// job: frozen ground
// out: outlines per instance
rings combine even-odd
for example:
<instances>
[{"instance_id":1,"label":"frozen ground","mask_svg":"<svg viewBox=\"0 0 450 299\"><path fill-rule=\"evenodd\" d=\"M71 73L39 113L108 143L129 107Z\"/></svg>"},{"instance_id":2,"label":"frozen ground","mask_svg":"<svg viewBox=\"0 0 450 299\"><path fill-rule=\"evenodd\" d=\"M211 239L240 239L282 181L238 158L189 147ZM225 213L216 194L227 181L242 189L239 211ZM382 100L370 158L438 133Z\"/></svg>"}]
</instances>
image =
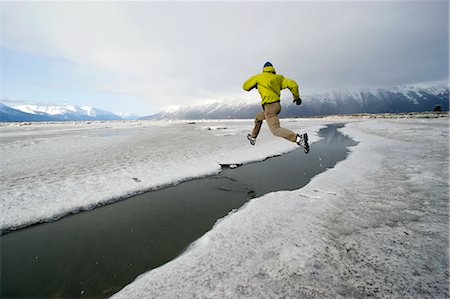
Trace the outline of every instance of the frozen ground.
<instances>
[{"instance_id":1,"label":"frozen ground","mask_svg":"<svg viewBox=\"0 0 450 299\"><path fill-rule=\"evenodd\" d=\"M255 147L249 146L246 136L253 126L253 121L230 121L198 122L194 124L188 124L184 122L163 122L135 121L131 122L89 122L38 124L0 124L0 230L7 230L21 227L41 221L48 221L79 210L87 209L151 189L193 178L218 173L220 169L220 164L238 164L261 160L273 155L284 153L296 148L296 145L272 136L265 125ZM318 140L317 133L324 121L307 120L286 120L283 125L299 132L306 130L310 134L312 141Z\"/></svg>"},{"instance_id":2,"label":"frozen ground","mask_svg":"<svg viewBox=\"0 0 450 299\"><path fill-rule=\"evenodd\" d=\"M346 160L341 162L334 168L317 176L305 187L299 190L271 193L251 201L238 211L219 221L213 229L192 245L188 251L175 260L142 275L116 295L115 298L334 298L344 297L407 298L448 298L449 261L448 224L449 182L448 119L435 120L367 120L349 123L342 131L360 142Z\"/></svg>"}]
</instances>

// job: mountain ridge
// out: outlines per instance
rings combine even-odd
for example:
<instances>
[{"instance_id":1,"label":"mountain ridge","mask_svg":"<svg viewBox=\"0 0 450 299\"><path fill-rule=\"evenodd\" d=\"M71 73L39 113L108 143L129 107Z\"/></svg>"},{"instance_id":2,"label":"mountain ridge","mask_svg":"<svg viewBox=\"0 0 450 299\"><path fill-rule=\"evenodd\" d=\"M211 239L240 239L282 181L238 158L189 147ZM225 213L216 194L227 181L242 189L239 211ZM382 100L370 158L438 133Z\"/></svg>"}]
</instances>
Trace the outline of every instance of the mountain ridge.
<instances>
[{"instance_id":1,"label":"mountain ridge","mask_svg":"<svg viewBox=\"0 0 450 299\"><path fill-rule=\"evenodd\" d=\"M33 121L78 121L101 120L122 120L135 119L139 118L128 114L119 115L108 111L88 106L83 106L67 105L59 106L55 105L51 106L37 105L20 105L13 107L0 103L0 122L10 122Z\"/></svg>"},{"instance_id":2,"label":"mountain ridge","mask_svg":"<svg viewBox=\"0 0 450 299\"><path fill-rule=\"evenodd\" d=\"M301 93L302 105L296 106L292 101L292 97L281 97L282 106L281 117L296 117L317 116L341 114L370 113L391 113L432 111L439 105L443 111L449 111L449 90L448 85L442 82L431 84L422 84L398 86L382 88L340 89L305 92ZM252 119L262 108L259 100L251 101L240 99L241 100L219 101L203 104L189 105L176 108L172 107L159 113L141 118L154 120L175 119L184 119L188 120L201 119L231 119L235 118L246 119Z\"/></svg>"}]
</instances>

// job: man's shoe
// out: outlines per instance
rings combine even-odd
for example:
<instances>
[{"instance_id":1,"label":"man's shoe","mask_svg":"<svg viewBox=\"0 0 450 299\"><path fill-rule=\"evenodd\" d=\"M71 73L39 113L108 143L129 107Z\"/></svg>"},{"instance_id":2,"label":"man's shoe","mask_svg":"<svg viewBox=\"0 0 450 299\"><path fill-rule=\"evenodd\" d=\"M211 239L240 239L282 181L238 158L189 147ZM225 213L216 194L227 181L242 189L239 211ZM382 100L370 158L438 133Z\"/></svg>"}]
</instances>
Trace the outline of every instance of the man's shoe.
<instances>
[{"instance_id":1,"label":"man's shoe","mask_svg":"<svg viewBox=\"0 0 450 299\"><path fill-rule=\"evenodd\" d=\"M251 136L251 134L249 134L248 133L247 138L250 142L251 145L255 145L256 139Z\"/></svg>"},{"instance_id":2,"label":"man's shoe","mask_svg":"<svg viewBox=\"0 0 450 299\"><path fill-rule=\"evenodd\" d=\"M309 151L308 137L307 133L305 133L301 135L297 134L297 136L296 143L304 149L304 151L306 154L310 152Z\"/></svg>"}]
</instances>

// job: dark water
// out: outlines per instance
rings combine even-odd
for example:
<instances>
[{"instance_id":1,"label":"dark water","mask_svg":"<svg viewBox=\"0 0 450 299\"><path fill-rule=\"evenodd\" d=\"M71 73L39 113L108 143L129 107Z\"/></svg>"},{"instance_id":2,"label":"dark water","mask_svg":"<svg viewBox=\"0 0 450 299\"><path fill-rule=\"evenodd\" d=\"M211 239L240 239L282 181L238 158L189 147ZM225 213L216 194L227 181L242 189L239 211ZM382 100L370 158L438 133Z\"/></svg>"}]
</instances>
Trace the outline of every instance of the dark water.
<instances>
[{"instance_id":1,"label":"dark water","mask_svg":"<svg viewBox=\"0 0 450 299\"><path fill-rule=\"evenodd\" d=\"M320 135L325 138L311 146L311 151L307 156L299 149L288 154L232 169L225 168L219 175L186 182L162 190L150 192L93 210L66 217L52 223L40 224L9 233L1 237L1 298L46 297L108 297L130 283L140 274L168 262L184 251L188 245L212 228L217 219L224 217L233 209L239 208L250 199L273 191L297 189L307 184L313 176L331 167L346 157L349 146L354 146L355 142L337 132L337 125L331 125L320 131Z\"/></svg>"}]
</instances>

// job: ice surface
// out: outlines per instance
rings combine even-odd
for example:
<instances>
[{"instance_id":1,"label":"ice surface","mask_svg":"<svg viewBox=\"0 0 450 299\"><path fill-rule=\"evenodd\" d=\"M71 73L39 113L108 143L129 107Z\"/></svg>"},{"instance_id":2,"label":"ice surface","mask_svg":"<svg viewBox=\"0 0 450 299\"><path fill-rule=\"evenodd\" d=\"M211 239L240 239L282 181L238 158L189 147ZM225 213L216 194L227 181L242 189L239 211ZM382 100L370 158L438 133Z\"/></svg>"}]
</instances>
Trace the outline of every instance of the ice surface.
<instances>
[{"instance_id":1,"label":"ice surface","mask_svg":"<svg viewBox=\"0 0 450 299\"><path fill-rule=\"evenodd\" d=\"M408 298L448 298L448 259L448 169L449 163L448 138L449 128L446 120L368 120L349 123L342 131L360 142L346 160L338 163L336 167L317 176L306 186L300 190L271 193L253 200L236 212L218 221L214 228L191 246L189 250L175 260L142 275L114 296L114 298L361 298L369 297Z\"/></svg>"},{"instance_id":2,"label":"ice surface","mask_svg":"<svg viewBox=\"0 0 450 299\"><path fill-rule=\"evenodd\" d=\"M85 122L21 125L10 123L0 125L0 211L0 229L10 229L20 227L41 221L47 221L69 213L87 209L145 191L196 177L200 177L220 172L220 164L241 164L259 160L293 150L297 145L271 135L265 124L256 146L249 145L246 135L253 128L253 121L202 121L191 124L180 122L154 122L146 121L124 122ZM315 120L304 121L284 120L283 125L299 132L308 131L313 141L318 139L317 134L322 122Z\"/></svg>"}]
</instances>

